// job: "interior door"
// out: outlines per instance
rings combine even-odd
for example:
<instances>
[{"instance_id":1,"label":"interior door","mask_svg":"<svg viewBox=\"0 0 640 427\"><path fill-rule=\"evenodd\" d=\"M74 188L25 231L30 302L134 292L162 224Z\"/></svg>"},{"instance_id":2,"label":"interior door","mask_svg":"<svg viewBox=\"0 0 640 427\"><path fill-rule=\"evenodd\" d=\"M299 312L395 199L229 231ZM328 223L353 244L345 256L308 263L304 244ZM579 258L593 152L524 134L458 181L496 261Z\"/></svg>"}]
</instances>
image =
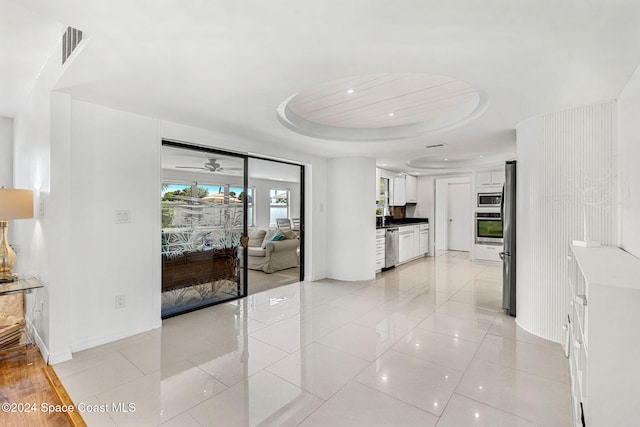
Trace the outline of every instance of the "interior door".
<instances>
[{"instance_id":1,"label":"interior door","mask_svg":"<svg viewBox=\"0 0 640 427\"><path fill-rule=\"evenodd\" d=\"M447 222L448 250L466 251L470 251L471 232L471 219L470 192L470 183L448 183L447 209L448 217Z\"/></svg>"}]
</instances>

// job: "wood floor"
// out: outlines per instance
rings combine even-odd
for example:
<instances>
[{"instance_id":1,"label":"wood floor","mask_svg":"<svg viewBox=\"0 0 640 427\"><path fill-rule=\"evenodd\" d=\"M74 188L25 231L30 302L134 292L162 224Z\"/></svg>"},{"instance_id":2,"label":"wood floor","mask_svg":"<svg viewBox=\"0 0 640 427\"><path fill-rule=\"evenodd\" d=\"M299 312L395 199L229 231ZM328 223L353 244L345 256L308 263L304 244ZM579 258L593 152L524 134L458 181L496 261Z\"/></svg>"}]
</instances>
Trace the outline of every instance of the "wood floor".
<instances>
[{"instance_id":1,"label":"wood floor","mask_svg":"<svg viewBox=\"0 0 640 427\"><path fill-rule=\"evenodd\" d=\"M30 346L19 349L0 353L0 403L2 407L0 417L0 425L16 427L29 426L84 426L81 416L76 412L69 416L62 412L50 411L45 410L52 405L72 404L52 368L47 365L42 358L36 346Z\"/></svg>"}]
</instances>

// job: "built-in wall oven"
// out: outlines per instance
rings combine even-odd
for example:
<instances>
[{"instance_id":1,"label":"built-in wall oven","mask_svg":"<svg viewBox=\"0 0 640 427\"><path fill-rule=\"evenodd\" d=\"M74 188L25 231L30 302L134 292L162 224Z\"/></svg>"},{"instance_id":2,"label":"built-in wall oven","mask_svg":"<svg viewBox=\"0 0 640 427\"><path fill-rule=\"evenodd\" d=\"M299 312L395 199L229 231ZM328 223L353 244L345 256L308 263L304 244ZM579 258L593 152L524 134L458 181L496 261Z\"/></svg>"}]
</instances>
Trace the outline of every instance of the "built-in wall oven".
<instances>
[{"instance_id":1,"label":"built-in wall oven","mask_svg":"<svg viewBox=\"0 0 640 427\"><path fill-rule=\"evenodd\" d=\"M475 225L475 239L476 243L495 244L503 244L503 224L501 214L500 212L476 212Z\"/></svg>"},{"instance_id":2,"label":"built-in wall oven","mask_svg":"<svg viewBox=\"0 0 640 427\"><path fill-rule=\"evenodd\" d=\"M499 208L501 205L502 194L499 192L495 193L477 193L477 208L490 208L495 207Z\"/></svg>"}]
</instances>

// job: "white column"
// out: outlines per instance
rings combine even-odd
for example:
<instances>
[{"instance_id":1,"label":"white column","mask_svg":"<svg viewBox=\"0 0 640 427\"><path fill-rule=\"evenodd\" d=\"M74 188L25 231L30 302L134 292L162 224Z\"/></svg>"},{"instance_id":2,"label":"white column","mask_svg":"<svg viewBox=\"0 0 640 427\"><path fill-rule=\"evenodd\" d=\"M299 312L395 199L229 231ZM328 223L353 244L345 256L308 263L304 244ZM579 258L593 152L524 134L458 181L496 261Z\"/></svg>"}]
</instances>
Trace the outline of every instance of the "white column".
<instances>
[{"instance_id":1,"label":"white column","mask_svg":"<svg viewBox=\"0 0 640 427\"><path fill-rule=\"evenodd\" d=\"M562 326L566 321L568 300L565 291L568 274L567 267L568 248L573 240L583 240L583 207L586 207L589 239L606 244L617 244L617 191L616 102L607 102L539 116L521 123L517 128L518 165L517 170L517 258L516 263L517 323L526 330L548 339L560 342L562 338Z\"/></svg>"},{"instance_id":2,"label":"white column","mask_svg":"<svg viewBox=\"0 0 640 427\"><path fill-rule=\"evenodd\" d=\"M360 157L331 159L328 161L327 212L327 276L334 279L352 281L373 279L375 275L375 187L376 167L374 158Z\"/></svg>"}]
</instances>

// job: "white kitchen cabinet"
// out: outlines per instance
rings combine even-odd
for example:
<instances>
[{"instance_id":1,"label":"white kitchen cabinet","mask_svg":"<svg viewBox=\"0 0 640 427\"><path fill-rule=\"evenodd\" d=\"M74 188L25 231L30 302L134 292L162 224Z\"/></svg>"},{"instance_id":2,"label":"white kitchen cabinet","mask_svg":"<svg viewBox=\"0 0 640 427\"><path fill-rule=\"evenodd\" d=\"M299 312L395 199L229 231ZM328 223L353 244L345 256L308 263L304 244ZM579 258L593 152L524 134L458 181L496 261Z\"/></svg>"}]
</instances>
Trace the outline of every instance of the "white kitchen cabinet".
<instances>
[{"instance_id":1,"label":"white kitchen cabinet","mask_svg":"<svg viewBox=\"0 0 640 427\"><path fill-rule=\"evenodd\" d=\"M385 239L386 235L386 229L377 229L376 232L376 272L381 271L385 266L385 255L386 243Z\"/></svg>"},{"instance_id":2,"label":"white kitchen cabinet","mask_svg":"<svg viewBox=\"0 0 640 427\"><path fill-rule=\"evenodd\" d=\"M410 175L406 175L405 179L406 201L408 203L417 203L417 177Z\"/></svg>"},{"instance_id":3,"label":"white kitchen cabinet","mask_svg":"<svg viewBox=\"0 0 640 427\"><path fill-rule=\"evenodd\" d=\"M503 249L503 245L478 244L474 244L474 256L476 260L484 261L488 261L501 262L499 254Z\"/></svg>"},{"instance_id":4,"label":"white kitchen cabinet","mask_svg":"<svg viewBox=\"0 0 640 427\"><path fill-rule=\"evenodd\" d=\"M638 425L637 409L640 405L640 371L637 364L640 359L640 310L640 260L617 247L609 246L587 248L571 246L568 258L567 305L565 352L569 355L574 426L582 426L582 416L586 426L625 426Z\"/></svg>"},{"instance_id":5,"label":"white kitchen cabinet","mask_svg":"<svg viewBox=\"0 0 640 427\"><path fill-rule=\"evenodd\" d=\"M505 172L506 171L503 170L499 171L495 171L491 172L491 181L492 185L500 185L504 184L505 180Z\"/></svg>"},{"instance_id":6,"label":"white kitchen cabinet","mask_svg":"<svg viewBox=\"0 0 640 427\"><path fill-rule=\"evenodd\" d=\"M475 178L475 184L477 187L488 186L500 186L504 184L505 178L505 174L504 169L500 171L489 171L477 172Z\"/></svg>"},{"instance_id":7,"label":"white kitchen cabinet","mask_svg":"<svg viewBox=\"0 0 640 427\"><path fill-rule=\"evenodd\" d=\"M419 254L421 255L428 254L429 250L429 224L420 224L419 227Z\"/></svg>"},{"instance_id":8,"label":"white kitchen cabinet","mask_svg":"<svg viewBox=\"0 0 640 427\"><path fill-rule=\"evenodd\" d=\"M393 200L391 204L393 206L402 206L406 205L406 195L405 180L404 176L402 177L397 177L393 178Z\"/></svg>"},{"instance_id":9,"label":"white kitchen cabinet","mask_svg":"<svg viewBox=\"0 0 640 427\"><path fill-rule=\"evenodd\" d=\"M405 226L399 227L399 231L398 233L399 237L398 248L398 263L401 264L413 258L414 244L414 231L413 226Z\"/></svg>"},{"instance_id":10,"label":"white kitchen cabinet","mask_svg":"<svg viewBox=\"0 0 640 427\"><path fill-rule=\"evenodd\" d=\"M413 243L412 258L415 258L420 256L421 255L420 250L420 225L415 225L413 226L414 236Z\"/></svg>"},{"instance_id":11,"label":"white kitchen cabinet","mask_svg":"<svg viewBox=\"0 0 640 427\"><path fill-rule=\"evenodd\" d=\"M475 182L476 186L492 185L491 184L491 172L478 172L476 175Z\"/></svg>"}]
</instances>

